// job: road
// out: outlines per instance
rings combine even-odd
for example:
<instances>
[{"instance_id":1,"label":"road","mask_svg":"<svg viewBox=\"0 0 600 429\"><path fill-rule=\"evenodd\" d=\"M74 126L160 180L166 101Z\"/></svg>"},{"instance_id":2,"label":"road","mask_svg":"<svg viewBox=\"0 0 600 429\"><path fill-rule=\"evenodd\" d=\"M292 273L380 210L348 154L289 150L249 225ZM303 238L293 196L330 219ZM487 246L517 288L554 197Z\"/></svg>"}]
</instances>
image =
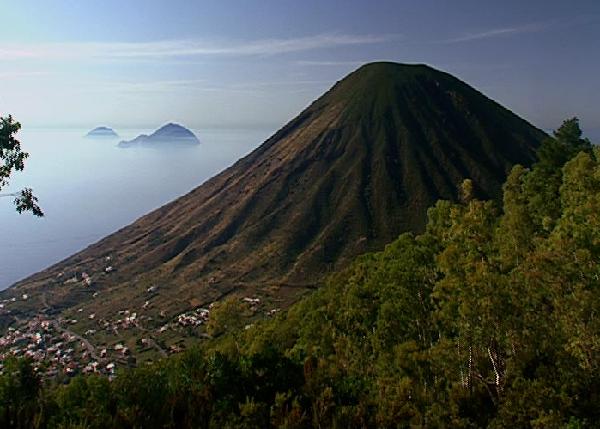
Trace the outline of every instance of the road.
<instances>
[{"instance_id":1,"label":"road","mask_svg":"<svg viewBox=\"0 0 600 429\"><path fill-rule=\"evenodd\" d=\"M101 359L97 356L95 347L86 339L78 334L68 329L61 326L57 320L52 320L51 322L55 329L61 333L65 333L74 337L82 343L83 343L86 349L90 354L90 355L94 360L98 361Z\"/></svg>"}]
</instances>

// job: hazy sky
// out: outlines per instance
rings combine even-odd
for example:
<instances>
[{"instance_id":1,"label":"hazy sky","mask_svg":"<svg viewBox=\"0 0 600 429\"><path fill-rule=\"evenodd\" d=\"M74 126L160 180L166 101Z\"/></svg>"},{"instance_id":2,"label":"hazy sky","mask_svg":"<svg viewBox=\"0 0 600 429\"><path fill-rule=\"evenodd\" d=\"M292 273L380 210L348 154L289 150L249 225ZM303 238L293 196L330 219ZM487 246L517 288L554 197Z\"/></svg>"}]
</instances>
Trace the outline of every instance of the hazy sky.
<instances>
[{"instance_id":1,"label":"hazy sky","mask_svg":"<svg viewBox=\"0 0 600 429\"><path fill-rule=\"evenodd\" d=\"M422 62L453 73L543 129L555 128L566 116L579 115L584 129L595 138L600 135L599 95L600 91L600 0L459 1L315 0L212 1L170 0L34 1L1 1L0 52L0 114L11 113L27 127L62 126L92 127L101 123L116 127L153 127L168 121L179 121L193 128L281 126L339 79L366 61L385 60L412 63Z\"/></svg>"}]
</instances>

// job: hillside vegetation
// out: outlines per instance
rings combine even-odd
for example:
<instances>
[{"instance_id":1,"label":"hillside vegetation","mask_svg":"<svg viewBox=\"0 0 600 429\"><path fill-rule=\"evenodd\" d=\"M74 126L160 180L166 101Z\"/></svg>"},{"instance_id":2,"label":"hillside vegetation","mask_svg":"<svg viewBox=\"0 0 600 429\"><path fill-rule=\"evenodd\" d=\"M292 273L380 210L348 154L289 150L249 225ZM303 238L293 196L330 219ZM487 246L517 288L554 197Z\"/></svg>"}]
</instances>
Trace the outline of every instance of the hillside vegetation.
<instances>
[{"instance_id":1,"label":"hillside vegetation","mask_svg":"<svg viewBox=\"0 0 600 429\"><path fill-rule=\"evenodd\" d=\"M530 170L516 165L505 182L502 204L480 200L469 179L463 183L460 203L440 201L429 210L426 230L420 235L405 233L381 252L360 256L349 268L330 277L324 287L273 319L245 327L240 312L244 306L237 300L226 301L211 315L210 330L216 338L208 345L146 367L121 371L113 381L97 376L77 377L67 385L41 385L25 361L9 362L0 382L0 427L84 427L101 428L202 427L207 428L410 427L573 428L594 427L600 419L600 319L597 314L600 303L600 151L582 138L577 119L569 120L538 150L538 161Z\"/></svg>"}]
</instances>

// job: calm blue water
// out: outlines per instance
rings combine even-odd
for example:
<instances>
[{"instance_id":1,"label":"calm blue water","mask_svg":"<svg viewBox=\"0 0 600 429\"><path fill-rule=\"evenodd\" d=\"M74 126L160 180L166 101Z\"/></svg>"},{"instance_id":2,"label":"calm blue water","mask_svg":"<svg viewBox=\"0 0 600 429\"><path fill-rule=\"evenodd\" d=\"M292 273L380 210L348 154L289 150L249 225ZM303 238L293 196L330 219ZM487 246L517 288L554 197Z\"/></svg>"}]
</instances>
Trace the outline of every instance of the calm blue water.
<instances>
[{"instance_id":1,"label":"calm blue water","mask_svg":"<svg viewBox=\"0 0 600 429\"><path fill-rule=\"evenodd\" d=\"M196 147L171 149L117 148L115 140L90 140L82 137L88 130L23 130L18 134L24 150L31 153L24 172L15 175L9 187L2 189L2 193L16 191L24 186L32 187L46 216L40 219L28 214L16 214L11 198L0 198L0 291L18 280L61 260L154 209L191 190L256 147L272 134L273 130L193 130L203 144ZM138 130L117 130L122 139L130 139L141 133L151 133L152 129Z\"/></svg>"}]
</instances>

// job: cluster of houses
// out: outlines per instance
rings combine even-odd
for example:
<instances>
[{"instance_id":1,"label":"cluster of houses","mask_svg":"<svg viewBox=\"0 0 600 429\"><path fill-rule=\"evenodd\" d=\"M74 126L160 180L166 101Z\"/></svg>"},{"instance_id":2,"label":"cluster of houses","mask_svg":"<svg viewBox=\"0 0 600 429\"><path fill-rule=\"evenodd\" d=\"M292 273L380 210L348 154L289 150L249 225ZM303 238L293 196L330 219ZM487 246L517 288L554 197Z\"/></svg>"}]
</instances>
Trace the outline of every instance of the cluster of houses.
<instances>
[{"instance_id":1,"label":"cluster of houses","mask_svg":"<svg viewBox=\"0 0 600 429\"><path fill-rule=\"evenodd\" d=\"M188 326L196 327L208 322L210 313L210 309L200 308L189 312L185 312L178 315L176 319L177 324L182 327L190 327Z\"/></svg>"},{"instance_id":2,"label":"cluster of houses","mask_svg":"<svg viewBox=\"0 0 600 429\"><path fill-rule=\"evenodd\" d=\"M107 331L118 335L119 328L125 330L139 327L140 320L137 313L129 310L120 310L118 313L119 318L112 320L108 320L102 319L98 320L99 326Z\"/></svg>"},{"instance_id":3,"label":"cluster of houses","mask_svg":"<svg viewBox=\"0 0 600 429\"><path fill-rule=\"evenodd\" d=\"M204 308L197 308L197 309L179 314L175 319L175 325L182 327L198 327L208 322L210 315L210 311L216 303L214 302L209 305L208 309ZM258 311L261 302L260 298L244 297L240 300L247 304L250 309L254 312ZM273 315L280 310L278 309L272 309L267 312L266 315ZM159 329L159 332L163 332L168 329L170 325L166 324Z\"/></svg>"},{"instance_id":4,"label":"cluster of houses","mask_svg":"<svg viewBox=\"0 0 600 429\"><path fill-rule=\"evenodd\" d=\"M3 362L10 357L25 357L30 358L35 369L46 377L53 377L61 375L71 376L80 373L96 373L114 376L117 365L127 365L136 360L131 356L131 352L122 342L109 347L94 347L88 340L92 340L99 330L103 330L112 335L119 336L119 330L126 330L136 328L146 332L145 323L153 320L147 311L151 306L150 301L157 292L157 286L151 286L144 291L150 296L136 312L132 309L119 310L113 319L97 318L95 313L83 314L84 310L79 308L77 318L53 320L41 315L35 317L17 328L11 326L0 339L0 374L4 370ZM199 328L209 321L211 310L216 303L212 303L206 308L197 308L179 314L155 330L158 334L171 330L179 330L183 328ZM163 355L180 352L181 348L174 344L163 350L152 338L142 338L139 343L140 347L157 348ZM256 297L243 297L239 299L255 313L261 309L261 299ZM92 285L91 276L84 272L65 281L65 283L81 283L88 287ZM30 299L24 294L20 297L7 299L0 301L0 312L11 312L7 307L12 302ZM88 325L80 330L88 328L81 336L68 330L79 325L78 319L93 321L93 326ZM268 316L273 316L280 310L276 308L263 312ZM112 266L107 266L104 272L109 273L114 270ZM168 317L162 310L159 315L162 320ZM95 297L99 292L93 292Z\"/></svg>"},{"instance_id":5,"label":"cluster of houses","mask_svg":"<svg viewBox=\"0 0 600 429\"><path fill-rule=\"evenodd\" d=\"M114 374L115 364L104 359L98 358L92 348L75 335L59 328L55 322L40 317L36 317L18 328L9 327L4 336L0 337L0 373L4 370L3 362L12 357L23 357L31 359L34 370L49 378L61 375L72 376L79 373L102 373L110 376Z\"/></svg>"}]
</instances>

